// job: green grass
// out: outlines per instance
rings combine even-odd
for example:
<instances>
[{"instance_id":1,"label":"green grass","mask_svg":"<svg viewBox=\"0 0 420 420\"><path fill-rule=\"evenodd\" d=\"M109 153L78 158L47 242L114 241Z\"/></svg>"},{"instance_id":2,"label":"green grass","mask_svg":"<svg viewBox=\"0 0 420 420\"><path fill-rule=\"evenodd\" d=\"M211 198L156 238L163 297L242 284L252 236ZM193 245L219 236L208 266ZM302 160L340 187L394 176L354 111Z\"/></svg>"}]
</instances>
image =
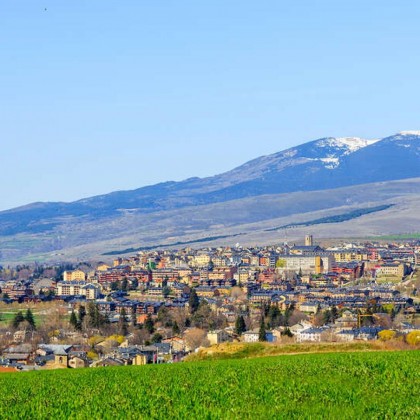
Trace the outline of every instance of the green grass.
<instances>
[{"instance_id":1,"label":"green grass","mask_svg":"<svg viewBox=\"0 0 420 420\"><path fill-rule=\"evenodd\" d=\"M246 418L259 419L327 418L332 419L366 418L397 419L420 418L420 408L419 390L420 384L420 351L402 352L348 353L318 354L261 358L257 359L185 363L169 365L109 368L0 374L0 418L81 419L111 418L137 419L141 418L238 419Z\"/></svg>"},{"instance_id":2,"label":"green grass","mask_svg":"<svg viewBox=\"0 0 420 420\"><path fill-rule=\"evenodd\" d=\"M16 314L20 310L12 310L8 312L0 312L0 327L5 327L10 326L11 323ZM47 316L45 315L41 315L34 313L35 325L39 326L43 324ZM23 314L24 316L26 311L26 310L21 310Z\"/></svg>"}]
</instances>

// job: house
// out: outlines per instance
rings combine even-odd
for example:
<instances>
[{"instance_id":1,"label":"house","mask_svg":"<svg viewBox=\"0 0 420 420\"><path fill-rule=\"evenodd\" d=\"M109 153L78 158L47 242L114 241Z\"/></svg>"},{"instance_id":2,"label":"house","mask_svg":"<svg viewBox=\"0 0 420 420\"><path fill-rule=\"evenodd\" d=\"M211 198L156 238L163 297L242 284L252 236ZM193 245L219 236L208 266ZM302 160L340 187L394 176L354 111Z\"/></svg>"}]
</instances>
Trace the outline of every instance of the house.
<instances>
[{"instance_id":1,"label":"house","mask_svg":"<svg viewBox=\"0 0 420 420\"><path fill-rule=\"evenodd\" d=\"M69 355L68 363L68 367L73 368L82 368L87 367L89 366L89 362L86 356L86 353L82 352L70 352Z\"/></svg>"},{"instance_id":2,"label":"house","mask_svg":"<svg viewBox=\"0 0 420 420\"><path fill-rule=\"evenodd\" d=\"M176 352L184 352L186 347L186 344L184 339L178 336L172 336L174 337L167 338L163 340L162 339L162 343L168 343L170 344L173 351Z\"/></svg>"},{"instance_id":3,"label":"house","mask_svg":"<svg viewBox=\"0 0 420 420\"><path fill-rule=\"evenodd\" d=\"M21 343L28 339L31 333L31 332L25 329L26 330L20 330L16 331L13 335L13 341L16 343Z\"/></svg>"},{"instance_id":4,"label":"house","mask_svg":"<svg viewBox=\"0 0 420 420\"><path fill-rule=\"evenodd\" d=\"M316 327L312 327L300 331L296 333L296 338L297 342L302 342L306 341L315 342L320 342L322 339L322 334L326 331L326 327L314 328Z\"/></svg>"},{"instance_id":5,"label":"house","mask_svg":"<svg viewBox=\"0 0 420 420\"><path fill-rule=\"evenodd\" d=\"M248 343L257 342L259 341L259 332L258 330L254 330L252 331L247 331L242 334L243 341Z\"/></svg>"},{"instance_id":6,"label":"house","mask_svg":"<svg viewBox=\"0 0 420 420\"><path fill-rule=\"evenodd\" d=\"M343 312L341 317L335 320L335 326L336 330L350 330L357 327L358 322L357 321L357 317L353 315L353 313L347 310Z\"/></svg>"},{"instance_id":7,"label":"house","mask_svg":"<svg viewBox=\"0 0 420 420\"><path fill-rule=\"evenodd\" d=\"M259 329L255 329L251 331L246 331L246 332L242 334L243 341L248 343L257 342L259 341ZM265 340L265 341L270 342L274 342L275 340L274 336L272 331L266 331Z\"/></svg>"},{"instance_id":8,"label":"house","mask_svg":"<svg viewBox=\"0 0 420 420\"><path fill-rule=\"evenodd\" d=\"M9 364L23 364L25 365L29 363L31 358L32 352L32 346L28 344L23 344L16 346L12 346L8 348L3 351L3 359L7 360Z\"/></svg>"},{"instance_id":9,"label":"house","mask_svg":"<svg viewBox=\"0 0 420 420\"><path fill-rule=\"evenodd\" d=\"M364 327L353 330L355 334L355 339L358 340L368 341L369 340L374 340L378 338L378 334L381 330L385 329L381 327Z\"/></svg>"},{"instance_id":10,"label":"house","mask_svg":"<svg viewBox=\"0 0 420 420\"><path fill-rule=\"evenodd\" d=\"M295 324L289 328L292 333L292 334L296 335L298 332L302 331L311 327L313 325L309 322L305 321L301 321L300 323Z\"/></svg>"},{"instance_id":11,"label":"house","mask_svg":"<svg viewBox=\"0 0 420 420\"><path fill-rule=\"evenodd\" d=\"M207 334L207 338L209 341L211 345L218 344L228 341L230 341L230 338L226 331L219 329L220 330L209 331Z\"/></svg>"},{"instance_id":12,"label":"house","mask_svg":"<svg viewBox=\"0 0 420 420\"><path fill-rule=\"evenodd\" d=\"M45 367L49 369L69 368L69 353L72 349L73 345L53 344L40 344L35 352L39 356L43 356L43 362L45 363ZM37 357L37 362L41 361Z\"/></svg>"},{"instance_id":13,"label":"house","mask_svg":"<svg viewBox=\"0 0 420 420\"><path fill-rule=\"evenodd\" d=\"M298 306L300 311L301 311L306 313L315 314L319 311L318 310L320 303L319 301L306 301L308 302L304 302L299 305Z\"/></svg>"},{"instance_id":14,"label":"house","mask_svg":"<svg viewBox=\"0 0 420 420\"><path fill-rule=\"evenodd\" d=\"M125 364L126 363L122 360L114 357L106 357L106 358L93 362L91 366L93 367L97 367L116 366L124 366Z\"/></svg>"}]
</instances>

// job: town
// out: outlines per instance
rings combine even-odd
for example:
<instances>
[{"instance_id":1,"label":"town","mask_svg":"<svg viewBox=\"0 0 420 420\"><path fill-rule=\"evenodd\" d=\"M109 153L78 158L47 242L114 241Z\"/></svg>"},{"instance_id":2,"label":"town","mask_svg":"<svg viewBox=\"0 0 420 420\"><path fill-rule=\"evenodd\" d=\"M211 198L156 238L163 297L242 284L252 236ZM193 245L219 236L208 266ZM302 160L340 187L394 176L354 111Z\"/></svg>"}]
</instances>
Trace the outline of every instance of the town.
<instances>
[{"instance_id":1,"label":"town","mask_svg":"<svg viewBox=\"0 0 420 420\"><path fill-rule=\"evenodd\" d=\"M420 328L419 278L417 268L420 255L420 241L387 243L381 242L339 243L323 247L317 244L311 235L306 235L301 244L248 247L241 246L193 249L142 251L133 256L115 259L108 262L80 262L76 264L34 264L0 268L0 371L15 370L28 370L170 363L182 361L188 354L210 346L226 342L251 342L266 341L274 344L312 342L344 342L399 339L408 343Z\"/></svg>"}]
</instances>

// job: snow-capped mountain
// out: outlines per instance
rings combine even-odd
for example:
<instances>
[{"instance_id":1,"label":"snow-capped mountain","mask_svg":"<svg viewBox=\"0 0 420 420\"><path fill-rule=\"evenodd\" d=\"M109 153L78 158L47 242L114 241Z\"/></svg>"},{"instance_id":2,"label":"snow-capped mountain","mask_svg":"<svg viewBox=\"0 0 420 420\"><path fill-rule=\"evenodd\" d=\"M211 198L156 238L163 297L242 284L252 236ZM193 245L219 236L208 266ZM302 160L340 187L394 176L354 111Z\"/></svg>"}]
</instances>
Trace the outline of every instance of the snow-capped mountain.
<instances>
[{"instance_id":1,"label":"snow-capped mountain","mask_svg":"<svg viewBox=\"0 0 420 420\"><path fill-rule=\"evenodd\" d=\"M72 239L72 230L75 223L89 223L88 233L95 226L101 226L101 231L111 235L110 226L118 230L119 234L129 236L133 228L128 221L135 215L155 215L158 221L162 211L170 211L174 218L182 208L211 208L219 203L226 203L226 208L237 199L252 198L253 206L259 206L259 196L290 193L305 191L331 190L337 188L371 183L420 177L420 131L404 131L382 139L364 139L356 137L346 137L342 138L330 137L315 140L271 155L259 157L225 173L206 178L191 178L181 182L167 182L130 191L121 191L85 199L70 203L37 203L6 211L0 212L0 236L11 236L23 233L44 235L43 238L62 236L64 230L67 240ZM79 233L79 239L89 243L90 239ZM308 211L308 203L297 206ZM126 228L121 227L122 220L128 224ZM247 218L241 216L243 223Z\"/></svg>"}]
</instances>

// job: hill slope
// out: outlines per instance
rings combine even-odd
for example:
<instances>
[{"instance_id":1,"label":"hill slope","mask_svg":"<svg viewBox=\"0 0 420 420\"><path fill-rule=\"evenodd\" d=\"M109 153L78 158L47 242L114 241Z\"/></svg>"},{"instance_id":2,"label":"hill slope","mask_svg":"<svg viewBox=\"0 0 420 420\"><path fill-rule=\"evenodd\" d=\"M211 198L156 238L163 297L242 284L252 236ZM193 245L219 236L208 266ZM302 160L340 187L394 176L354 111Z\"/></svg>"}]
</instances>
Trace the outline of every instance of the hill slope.
<instances>
[{"instance_id":1,"label":"hill slope","mask_svg":"<svg viewBox=\"0 0 420 420\"><path fill-rule=\"evenodd\" d=\"M131 191L121 191L68 203L35 203L0 213L0 261L30 257L30 254L50 253L64 250L65 255L97 255L102 245L104 251L122 249L141 243L147 245L191 241L205 237L220 236L219 230L229 229L228 234L249 233L243 230L250 224L260 223L263 229L266 221L273 220L272 226L280 226L275 219L296 216L309 212L328 210L335 212L354 210L357 201L362 207L386 204L401 204L405 201L413 214L419 209L414 199L419 193L417 177L420 177L420 134L416 132L403 132L380 140L366 140L358 138L323 138L268 156L260 157L226 173L207 178L193 178L180 182L168 182ZM379 233L409 232L409 230L392 231L379 229ZM364 205L359 191L363 183ZM294 223L293 218L279 222ZM377 182L387 182L384 193L383 185ZM408 180L400 183L393 181Z\"/></svg>"}]
</instances>

